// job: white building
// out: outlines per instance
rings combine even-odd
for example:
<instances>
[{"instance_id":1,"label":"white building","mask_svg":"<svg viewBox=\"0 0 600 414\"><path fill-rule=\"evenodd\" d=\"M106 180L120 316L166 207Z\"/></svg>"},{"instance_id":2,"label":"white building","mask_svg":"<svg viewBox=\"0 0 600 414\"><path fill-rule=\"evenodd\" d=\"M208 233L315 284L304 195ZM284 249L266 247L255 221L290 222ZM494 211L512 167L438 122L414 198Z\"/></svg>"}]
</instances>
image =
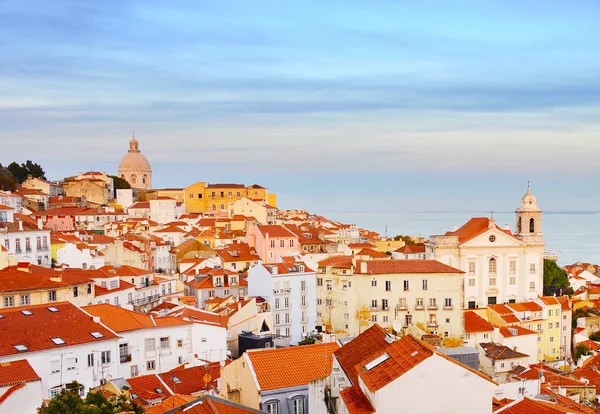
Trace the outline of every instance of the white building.
<instances>
[{"instance_id":1,"label":"white building","mask_svg":"<svg viewBox=\"0 0 600 414\"><path fill-rule=\"evenodd\" d=\"M491 218L473 218L460 228L441 236L432 236L428 248L436 260L458 268L464 271L464 306L470 308L485 307L489 304L522 302L533 299L542 294L543 286L543 268L544 246L541 217L542 212L537 206L536 200L529 189L521 201L521 205L516 211L517 231L513 234L507 226L503 229L496 225L495 220Z\"/></svg>"},{"instance_id":2,"label":"white building","mask_svg":"<svg viewBox=\"0 0 600 414\"><path fill-rule=\"evenodd\" d=\"M177 213L177 201L170 197L161 197L163 196L155 198L157 199L150 200L149 214L149 218L154 221L158 223L163 224L176 220L178 218Z\"/></svg>"},{"instance_id":3,"label":"white building","mask_svg":"<svg viewBox=\"0 0 600 414\"><path fill-rule=\"evenodd\" d=\"M104 255L98 252L98 248L82 243L68 243L57 250L57 264L67 265L68 267L86 269L98 269L105 265Z\"/></svg>"},{"instance_id":4,"label":"white building","mask_svg":"<svg viewBox=\"0 0 600 414\"><path fill-rule=\"evenodd\" d=\"M520 366L527 367L531 356L502 345L491 342L487 343L480 343L476 348L480 353L480 366L482 371L496 381L501 383L508 382L510 373L515 367Z\"/></svg>"},{"instance_id":5,"label":"white building","mask_svg":"<svg viewBox=\"0 0 600 414\"><path fill-rule=\"evenodd\" d=\"M22 213L22 200L20 195L14 194L9 191L0 191L0 205L10 207L17 213ZM0 218L2 213L0 211ZM0 221L2 221L1 217Z\"/></svg>"},{"instance_id":6,"label":"white building","mask_svg":"<svg viewBox=\"0 0 600 414\"><path fill-rule=\"evenodd\" d=\"M28 362L26 359L0 363L0 401L2 412L11 413L35 413L44 397L42 393L42 384L41 379Z\"/></svg>"},{"instance_id":7,"label":"white building","mask_svg":"<svg viewBox=\"0 0 600 414\"><path fill-rule=\"evenodd\" d=\"M50 231L43 228L39 220L37 226L32 225L21 220L15 219L15 222L0 222L0 242L6 249L9 256L13 255L17 262L26 262L43 266L50 267L51 263L50 244Z\"/></svg>"},{"instance_id":8,"label":"white building","mask_svg":"<svg viewBox=\"0 0 600 414\"><path fill-rule=\"evenodd\" d=\"M132 305L134 310L142 312L147 311L160 303L160 289L158 285L154 283L154 275L152 271L147 270L130 266L105 266L99 270L109 279L118 277L121 280L133 284L135 288L132 299L128 297L127 305Z\"/></svg>"},{"instance_id":9,"label":"white building","mask_svg":"<svg viewBox=\"0 0 600 414\"><path fill-rule=\"evenodd\" d=\"M327 384L332 397L339 393L338 414L345 414L355 412L356 407L360 407L366 412L375 412L379 414L403 412L414 414L478 413L492 413L492 406L490 402L495 395L497 384L481 373L455 361L431 346L410 335L396 341L391 338L380 328L373 327L347 343L334 353L335 361L331 376ZM322 414L327 413L323 395L327 390L322 383L322 388L312 392L322 397L314 400L316 404L310 407L309 413Z\"/></svg>"},{"instance_id":10,"label":"white building","mask_svg":"<svg viewBox=\"0 0 600 414\"><path fill-rule=\"evenodd\" d=\"M3 309L1 313L2 317L2 345L0 353L0 364L26 359L41 379L42 383L42 395L44 399L54 398L65 385L75 381L82 385L81 394L85 395L90 389L99 386L106 378L123 376L117 359L118 345L118 336L104 325L77 306L69 302L58 302L51 305L36 305ZM41 401L37 401L37 406L41 406Z\"/></svg>"},{"instance_id":11,"label":"white building","mask_svg":"<svg viewBox=\"0 0 600 414\"><path fill-rule=\"evenodd\" d=\"M127 213L129 217L134 218L150 218L150 202L137 202L131 205L127 209Z\"/></svg>"},{"instance_id":12,"label":"white building","mask_svg":"<svg viewBox=\"0 0 600 414\"><path fill-rule=\"evenodd\" d=\"M281 263L265 264L260 263L248 269L248 296L260 296L266 299L271 305L273 312L275 335L289 337L291 344L296 344L315 329L316 323L316 272L310 269L302 262L290 263L290 262Z\"/></svg>"},{"instance_id":13,"label":"white building","mask_svg":"<svg viewBox=\"0 0 600 414\"><path fill-rule=\"evenodd\" d=\"M464 338L465 346L476 348L476 345L483 342L491 342L494 338L494 331L495 329L493 325L473 311L465 311L464 314L465 333Z\"/></svg>"}]
</instances>

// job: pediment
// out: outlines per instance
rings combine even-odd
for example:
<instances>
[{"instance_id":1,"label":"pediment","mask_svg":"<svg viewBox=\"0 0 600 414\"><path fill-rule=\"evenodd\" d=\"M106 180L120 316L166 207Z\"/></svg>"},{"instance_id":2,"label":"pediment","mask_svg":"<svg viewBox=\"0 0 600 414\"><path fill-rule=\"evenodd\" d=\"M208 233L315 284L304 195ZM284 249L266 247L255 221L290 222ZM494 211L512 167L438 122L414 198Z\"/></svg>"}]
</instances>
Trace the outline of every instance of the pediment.
<instances>
[{"instance_id":1,"label":"pediment","mask_svg":"<svg viewBox=\"0 0 600 414\"><path fill-rule=\"evenodd\" d=\"M497 227L494 227L474 237L461 245L461 247L513 247L526 246L526 243L507 233Z\"/></svg>"}]
</instances>

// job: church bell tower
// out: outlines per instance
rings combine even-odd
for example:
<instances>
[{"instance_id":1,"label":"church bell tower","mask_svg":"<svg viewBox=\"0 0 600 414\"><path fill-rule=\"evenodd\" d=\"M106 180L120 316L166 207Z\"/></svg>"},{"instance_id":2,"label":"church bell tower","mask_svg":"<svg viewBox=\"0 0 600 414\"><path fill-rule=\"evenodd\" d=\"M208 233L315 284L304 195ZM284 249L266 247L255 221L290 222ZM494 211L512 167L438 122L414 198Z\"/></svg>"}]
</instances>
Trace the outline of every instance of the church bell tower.
<instances>
[{"instance_id":1,"label":"church bell tower","mask_svg":"<svg viewBox=\"0 0 600 414\"><path fill-rule=\"evenodd\" d=\"M532 195L528 184L527 193L522 197L520 207L516 209L516 231L515 236L520 239L529 244L544 244L542 228L542 210L537 205L536 197Z\"/></svg>"}]
</instances>

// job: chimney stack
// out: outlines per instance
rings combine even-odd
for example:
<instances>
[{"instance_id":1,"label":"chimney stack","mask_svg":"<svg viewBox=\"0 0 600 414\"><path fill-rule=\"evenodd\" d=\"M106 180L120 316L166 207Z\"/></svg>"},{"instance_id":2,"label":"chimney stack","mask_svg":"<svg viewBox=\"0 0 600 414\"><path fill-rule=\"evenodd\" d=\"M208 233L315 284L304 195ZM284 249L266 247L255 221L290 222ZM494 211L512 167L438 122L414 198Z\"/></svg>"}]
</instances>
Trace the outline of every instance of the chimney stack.
<instances>
[{"instance_id":1,"label":"chimney stack","mask_svg":"<svg viewBox=\"0 0 600 414\"><path fill-rule=\"evenodd\" d=\"M494 228L496 226L496 222L494 218L490 218L489 220L488 227L490 229Z\"/></svg>"}]
</instances>

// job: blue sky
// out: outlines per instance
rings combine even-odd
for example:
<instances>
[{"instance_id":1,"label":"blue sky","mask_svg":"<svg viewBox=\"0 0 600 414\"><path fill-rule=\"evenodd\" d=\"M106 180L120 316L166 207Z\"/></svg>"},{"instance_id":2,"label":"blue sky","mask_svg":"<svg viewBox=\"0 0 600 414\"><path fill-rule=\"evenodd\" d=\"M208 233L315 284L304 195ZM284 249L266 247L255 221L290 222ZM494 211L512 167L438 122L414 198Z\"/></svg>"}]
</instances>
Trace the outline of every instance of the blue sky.
<instances>
[{"instance_id":1,"label":"blue sky","mask_svg":"<svg viewBox=\"0 0 600 414\"><path fill-rule=\"evenodd\" d=\"M515 208L530 179L544 209L595 210L599 200L590 188L598 188L600 144L600 3L596 1L352 1L126 1L0 1L0 163L30 158L45 165L49 178L56 179L92 168L115 172L134 128L142 150L153 165L156 186L184 186L194 181L261 183L279 194L280 206L329 211L417 210L503 210Z\"/></svg>"}]
</instances>

